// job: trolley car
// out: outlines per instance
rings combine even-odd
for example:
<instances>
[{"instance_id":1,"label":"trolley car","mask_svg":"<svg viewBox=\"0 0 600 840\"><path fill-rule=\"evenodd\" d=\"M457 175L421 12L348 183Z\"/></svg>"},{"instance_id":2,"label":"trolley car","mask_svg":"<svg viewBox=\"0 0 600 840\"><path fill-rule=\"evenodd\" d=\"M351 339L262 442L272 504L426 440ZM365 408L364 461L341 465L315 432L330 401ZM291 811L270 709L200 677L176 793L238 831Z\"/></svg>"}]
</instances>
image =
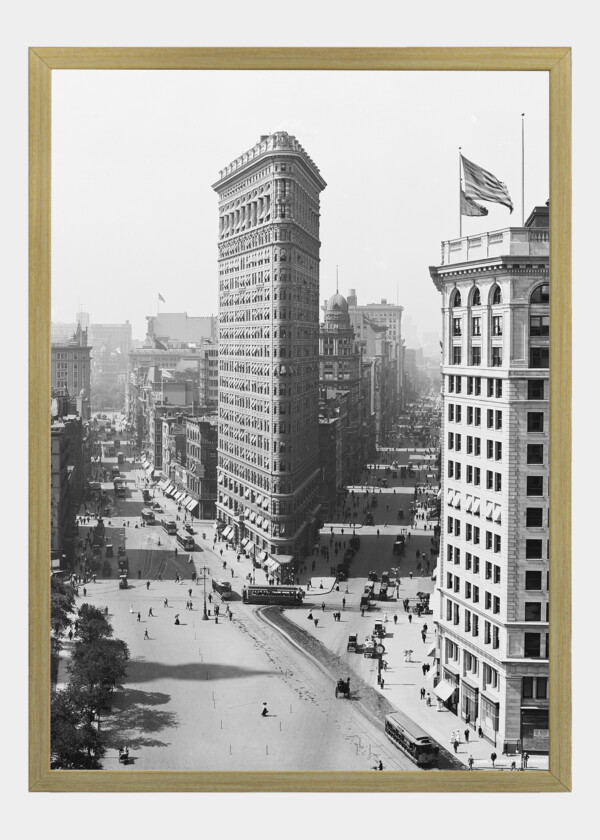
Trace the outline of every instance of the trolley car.
<instances>
[{"instance_id":1,"label":"trolley car","mask_svg":"<svg viewBox=\"0 0 600 840\"><path fill-rule=\"evenodd\" d=\"M257 585L248 585L243 588L243 599L244 603L266 604L283 604L297 605L301 604L304 596L304 591L301 587L280 585L279 586Z\"/></svg>"},{"instance_id":2,"label":"trolley car","mask_svg":"<svg viewBox=\"0 0 600 840\"><path fill-rule=\"evenodd\" d=\"M385 716L385 733L390 740L417 765L427 767L437 763L437 752L436 747L426 732L413 722L402 711Z\"/></svg>"}]
</instances>

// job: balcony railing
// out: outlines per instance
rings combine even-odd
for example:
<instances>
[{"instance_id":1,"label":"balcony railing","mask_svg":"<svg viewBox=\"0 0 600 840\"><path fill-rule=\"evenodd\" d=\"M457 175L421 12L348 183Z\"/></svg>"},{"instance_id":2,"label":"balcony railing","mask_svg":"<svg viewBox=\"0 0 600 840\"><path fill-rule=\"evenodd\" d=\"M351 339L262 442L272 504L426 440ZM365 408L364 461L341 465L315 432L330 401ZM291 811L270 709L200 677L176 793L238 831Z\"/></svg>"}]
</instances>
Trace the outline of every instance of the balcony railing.
<instances>
[{"instance_id":1,"label":"balcony railing","mask_svg":"<svg viewBox=\"0 0 600 840\"><path fill-rule=\"evenodd\" d=\"M549 228L507 228L502 230L485 233L442 242L442 265L447 265L504 256L532 256L549 257Z\"/></svg>"}]
</instances>

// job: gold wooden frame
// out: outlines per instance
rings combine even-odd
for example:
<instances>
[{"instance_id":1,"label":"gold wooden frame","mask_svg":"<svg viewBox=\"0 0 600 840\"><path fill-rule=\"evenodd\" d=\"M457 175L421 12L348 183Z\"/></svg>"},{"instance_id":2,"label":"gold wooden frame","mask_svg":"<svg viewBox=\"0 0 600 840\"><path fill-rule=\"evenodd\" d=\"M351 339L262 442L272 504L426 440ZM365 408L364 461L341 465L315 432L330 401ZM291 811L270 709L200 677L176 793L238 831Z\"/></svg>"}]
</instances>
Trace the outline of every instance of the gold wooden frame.
<instances>
[{"instance_id":1,"label":"gold wooden frame","mask_svg":"<svg viewBox=\"0 0 600 840\"><path fill-rule=\"evenodd\" d=\"M30 524L29 582L30 588L29 690L29 782L31 791L197 791L424 792L555 792L571 790L571 208L571 50L567 48L133 48L30 48L29 138L30 174L29 186L30 334L29 444ZM338 70L548 71L549 75L550 117L550 234L552 245L550 253L552 341L551 345L550 520L553 556L550 637L550 751L548 771L470 773L461 771L424 772L238 772L70 771L50 770L49 693L50 680L49 587L48 563L50 540L50 451L47 395L50 391L51 74L53 69Z\"/></svg>"}]
</instances>

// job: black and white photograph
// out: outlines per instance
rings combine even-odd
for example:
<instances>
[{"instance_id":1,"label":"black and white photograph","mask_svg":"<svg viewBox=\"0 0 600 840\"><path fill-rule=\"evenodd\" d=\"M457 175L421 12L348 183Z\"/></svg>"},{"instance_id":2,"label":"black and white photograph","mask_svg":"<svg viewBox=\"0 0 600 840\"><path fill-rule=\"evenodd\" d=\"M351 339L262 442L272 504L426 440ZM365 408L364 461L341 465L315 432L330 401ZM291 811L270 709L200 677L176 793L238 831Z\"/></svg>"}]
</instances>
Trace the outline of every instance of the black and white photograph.
<instances>
[{"instance_id":1,"label":"black and white photograph","mask_svg":"<svg viewBox=\"0 0 600 840\"><path fill-rule=\"evenodd\" d=\"M52 86L51 389L51 768L58 770L286 771L471 771L478 774L549 770L549 443L550 239L549 82L545 72L189 71L54 70Z\"/></svg>"}]
</instances>

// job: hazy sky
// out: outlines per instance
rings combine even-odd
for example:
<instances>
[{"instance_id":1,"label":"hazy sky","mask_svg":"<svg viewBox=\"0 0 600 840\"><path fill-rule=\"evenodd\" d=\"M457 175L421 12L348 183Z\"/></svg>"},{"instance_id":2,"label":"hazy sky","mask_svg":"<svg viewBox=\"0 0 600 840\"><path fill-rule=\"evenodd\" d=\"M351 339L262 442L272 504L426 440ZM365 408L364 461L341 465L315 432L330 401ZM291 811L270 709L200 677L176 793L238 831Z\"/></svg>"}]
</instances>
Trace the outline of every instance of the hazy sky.
<instances>
[{"instance_id":1,"label":"hazy sky","mask_svg":"<svg viewBox=\"0 0 600 840\"><path fill-rule=\"evenodd\" d=\"M458 150L507 184L515 209L512 216L504 206L488 204L489 216L463 219L463 235L521 224L521 113L526 112L525 165L525 215L549 198L548 155L548 82L546 73L441 72L53 71L52 206L52 320L74 322L76 310L89 311L92 322L132 322L134 339L145 336L146 316L156 314L158 292L165 298L161 311L205 315L218 311L217 254L217 194L210 188L226 165L257 142L260 136L282 129L296 136L318 167L328 186L321 195L321 243L320 298L334 293L337 264L341 293L356 287L359 303L377 302L384 297L404 306L406 315L425 332L440 328L440 302L427 269L440 261L440 241L458 237Z\"/></svg>"}]
</instances>

